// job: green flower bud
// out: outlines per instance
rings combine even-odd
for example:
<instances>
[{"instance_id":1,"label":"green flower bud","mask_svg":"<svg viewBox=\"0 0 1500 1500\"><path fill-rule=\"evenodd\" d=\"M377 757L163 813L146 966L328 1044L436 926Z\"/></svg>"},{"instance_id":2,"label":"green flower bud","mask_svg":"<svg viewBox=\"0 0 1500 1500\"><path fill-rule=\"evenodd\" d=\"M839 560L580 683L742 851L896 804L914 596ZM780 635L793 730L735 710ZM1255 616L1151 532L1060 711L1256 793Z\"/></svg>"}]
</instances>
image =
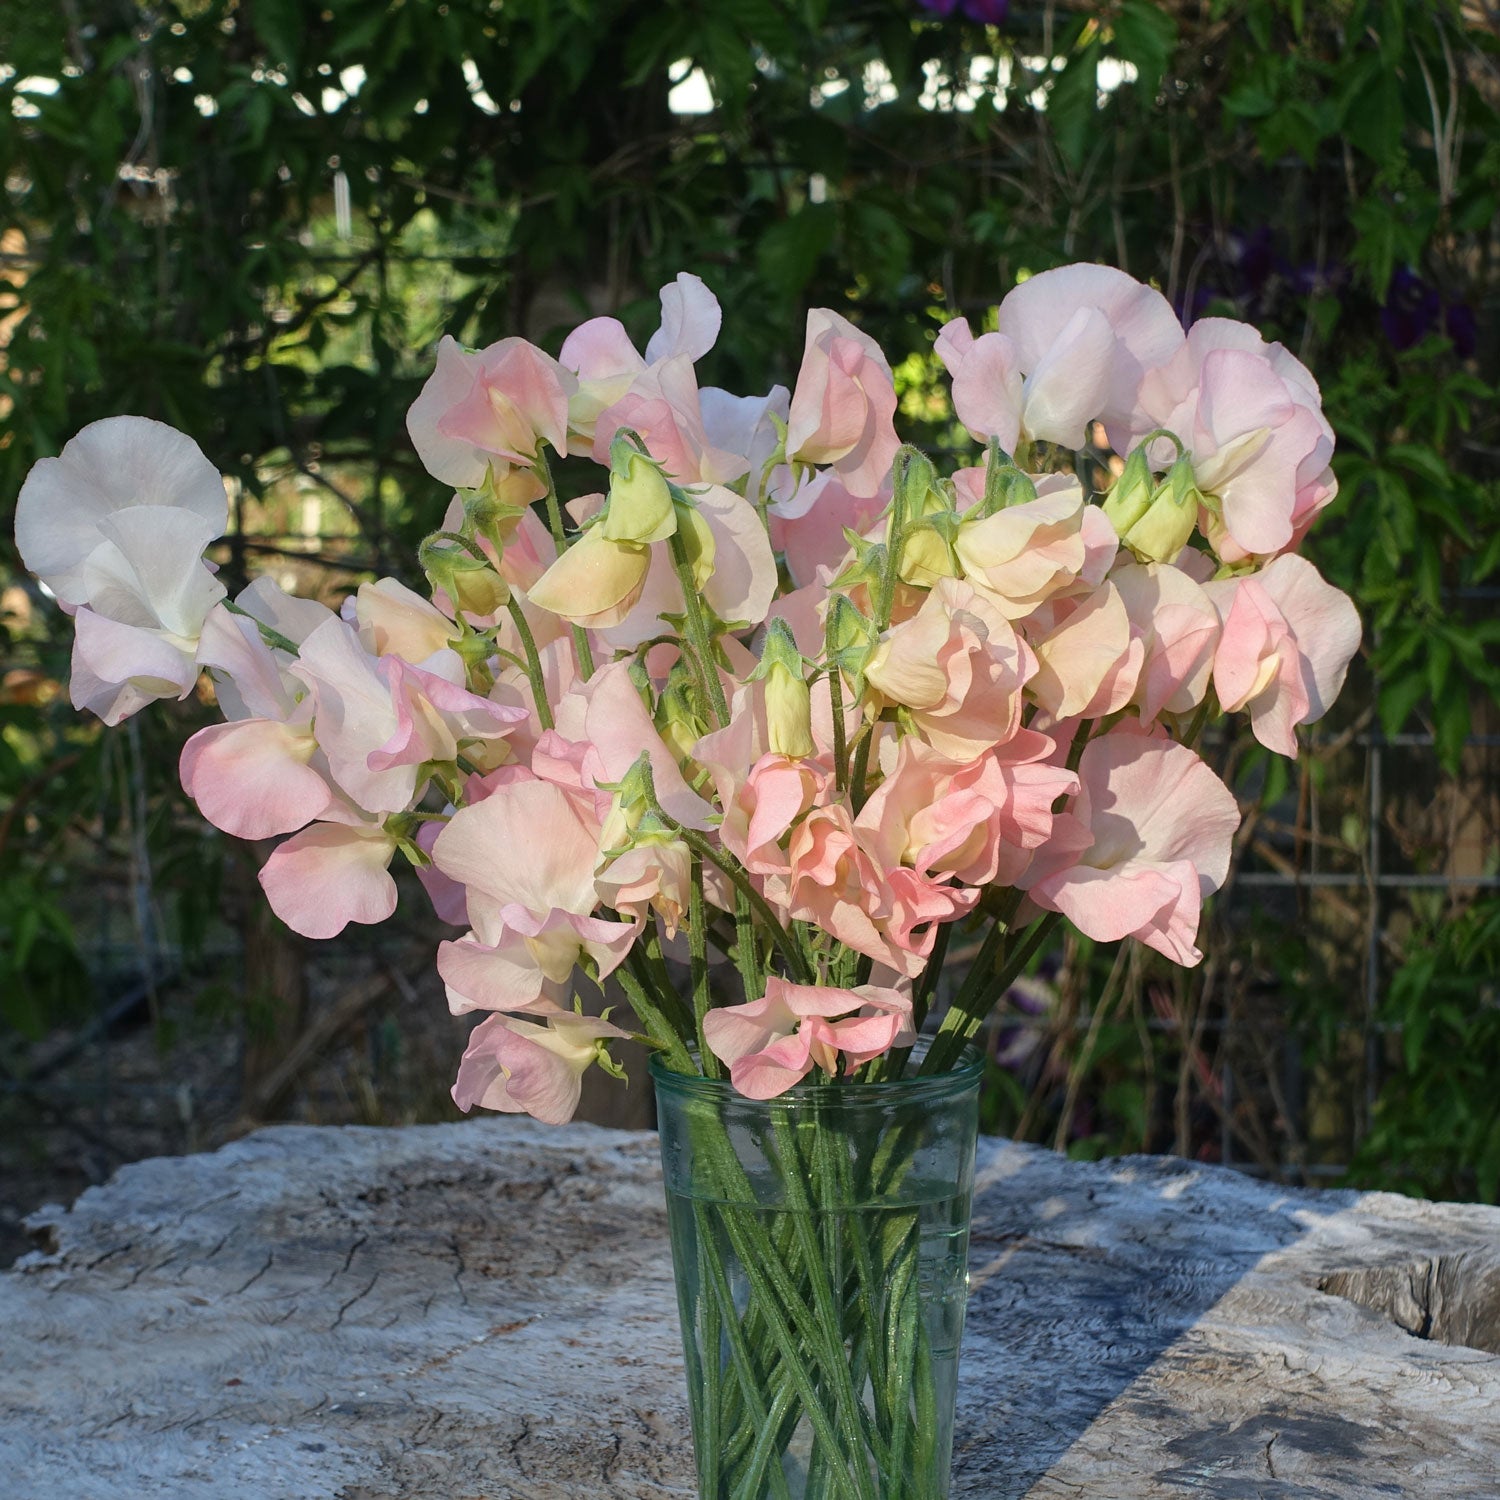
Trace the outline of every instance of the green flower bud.
<instances>
[{"instance_id":1,"label":"green flower bud","mask_svg":"<svg viewBox=\"0 0 1500 1500\"><path fill-rule=\"evenodd\" d=\"M811 757L815 752L811 731L810 690L804 676L804 660L785 621L778 616L770 621L760 663L750 675L750 680L763 680L770 752L794 758Z\"/></svg>"},{"instance_id":2,"label":"green flower bud","mask_svg":"<svg viewBox=\"0 0 1500 1500\"><path fill-rule=\"evenodd\" d=\"M1155 483L1147 455L1147 445L1143 444L1133 450L1128 457L1123 471L1110 490L1102 506L1105 515L1112 523L1117 534L1122 537L1144 516L1151 503Z\"/></svg>"},{"instance_id":3,"label":"green flower bud","mask_svg":"<svg viewBox=\"0 0 1500 1500\"><path fill-rule=\"evenodd\" d=\"M927 513L928 495L937 485L937 472L931 460L919 450L909 445L904 445L898 452L893 466L894 494L890 512L892 524L905 525Z\"/></svg>"},{"instance_id":4,"label":"green flower bud","mask_svg":"<svg viewBox=\"0 0 1500 1500\"><path fill-rule=\"evenodd\" d=\"M869 657L876 643L877 633L874 625L845 595L836 593L831 596L825 628L827 658L851 681L862 677Z\"/></svg>"},{"instance_id":5,"label":"green flower bud","mask_svg":"<svg viewBox=\"0 0 1500 1500\"><path fill-rule=\"evenodd\" d=\"M510 597L509 585L489 562L476 556L465 547L429 537L419 548L419 563L433 587L446 593L456 610L479 617L491 616L506 606Z\"/></svg>"},{"instance_id":6,"label":"green flower bud","mask_svg":"<svg viewBox=\"0 0 1500 1500\"><path fill-rule=\"evenodd\" d=\"M677 836L655 810L654 782L648 752L642 751L620 782L615 784L597 782L597 787L614 793L611 809L604 821L600 836L601 856L615 857L638 845L670 841Z\"/></svg>"},{"instance_id":7,"label":"green flower bud","mask_svg":"<svg viewBox=\"0 0 1500 1500\"><path fill-rule=\"evenodd\" d=\"M679 664L674 666L658 699L653 721L659 735L672 751L680 766L687 773L698 740L708 732L708 727L696 711L691 697L692 673Z\"/></svg>"},{"instance_id":8,"label":"green flower bud","mask_svg":"<svg viewBox=\"0 0 1500 1500\"><path fill-rule=\"evenodd\" d=\"M686 498L672 501L676 520L673 530L680 531L683 537L695 587L701 590L713 575L716 558L716 544L711 530L697 509Z\"/></svg>"},{"instance_id":9,"label":"green flower bud","mask_svg":"<svg viewBox=\"0 0 1500 1500\"><path fill-rule=\"evenodd\" d=\"M613 541L642 545L665 540L679 528L669 485L659 466L618 433L611 447L611 473L608 499L601 525L604 536Z\"/></svg>"},{"instance_id":10,"label":"green flower bud","mask_svg":"<svg viewBox=\"0 0 1500 1500\"><path fill-rule=\"evenodd\" d=\"M464 534L476 533L501 549L533 502L545 496L546 488L533 470L527 468L499 466L492 464L488 470L483 484L476 489L460 491L465 519Z\"/></svg>"},{"instance_id":11,"label":"green flower bud","mask_svg":"<svg viewBox=\"0 0 1500 1500\"><path fill-rule=\"evenodd\" d=\"M978 521L1004 509L1034 500L1037 495L1035 484L1027 474L1001 454L997 444L986 466L984 495L979 505L966 512L966 517Z\"/></svg>"},{"instance_id":12,"label":"green flower bud","mask_svg":"<svg viewBox=\"0 0 1500 1500\"><path fill-rule=\"evenodd\" d=\"M1148 509L1123 535L1123 540L1140 560L1168 563L1174 560L1188 541L1196 528L1199 510L1204 498L1196 485L1190 460L1184 456L1175 462L1153 494Z\"/></svg>"}]
</instances>

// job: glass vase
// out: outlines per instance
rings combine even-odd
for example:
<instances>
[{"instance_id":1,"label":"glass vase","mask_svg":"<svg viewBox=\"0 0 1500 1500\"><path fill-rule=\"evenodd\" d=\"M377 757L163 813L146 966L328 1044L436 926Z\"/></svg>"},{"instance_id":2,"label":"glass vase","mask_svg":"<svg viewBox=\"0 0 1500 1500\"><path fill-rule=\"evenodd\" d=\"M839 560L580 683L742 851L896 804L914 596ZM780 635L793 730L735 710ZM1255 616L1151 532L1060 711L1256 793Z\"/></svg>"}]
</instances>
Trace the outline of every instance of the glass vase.
<instances>
[{"instance_id":1,"label":"glass vase","mask_svg":"<svg viewBox=\"0 0 1500 1500\"><path fill-rule=\"evenodd\" d=\"M948 1495L959 1350L964 1317L981 1057L971 1048L954 1071L912 1077L922 1054L915 1050L904 1076L885 1083L806 1082L767 1102L745 1098L726 1081L673 1073L655 1058L652 1065L701 1500L943 1500Z\"/></svg>"}]
</instances>

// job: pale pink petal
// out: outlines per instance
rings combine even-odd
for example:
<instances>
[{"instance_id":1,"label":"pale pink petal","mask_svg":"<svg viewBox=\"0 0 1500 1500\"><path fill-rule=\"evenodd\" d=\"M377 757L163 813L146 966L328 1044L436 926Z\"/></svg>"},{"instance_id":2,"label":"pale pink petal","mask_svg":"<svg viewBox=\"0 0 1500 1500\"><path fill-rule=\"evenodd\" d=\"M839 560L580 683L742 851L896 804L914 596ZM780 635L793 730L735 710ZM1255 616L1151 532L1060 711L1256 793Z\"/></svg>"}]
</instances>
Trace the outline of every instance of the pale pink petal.
<instances>
[{"instance_id":1,"label":"pale pink petal","mask_svg":"<svg viewBox=\"0 0 1500 1500\"><path fill-rule=\"evenodd\" d=\"M436 967L445 984L450 1010L456 1015L479 1009L512 1012L543 1011L554 1008L547 992L547 979L520 935L505 934L497 944L483 944L471 934L463 939L439 943Z\"/></svg>"},{"instance_id":2,"label":"pale pink petal","mask_svg":"<svg viewBox=\"0 0 1500 1500\"><path fill-rule=\"evenodd\" d=\"M178 768L183 786L208 822L237 838L262 839L292 832L323 814L333 796L324 778L307 764L317 747L311 734L273 719L253 718L208 727L195 733L183 747Z\"/></svg>"},{"instance_id":3,"label":"pale pink petal","mask_svg":"<svg viewBox=\"0 0 1500 1500\"><path fill-rule=\"evenodd\" d=\"M1117 341L1112 327L1102 314L1090 307L1079 307L1062 327L1036 364L1029 369L1024 383L1022 421L1025 432L1033 439L1058 443L1070 449L1080 447L1086 439L1088 423L1107 409L1110 384L1114 377Z\"/></svg>"},{"instance_id":4,"label":"pale pink petal","mask_svg":"<svg viewBox=\"0 0 1500 1500\"><path fill-rule=\"evenodd\" d=\"M647 344L645 358L648 363L679 355L696 362L712 349L720 331L723 315L716 297L696 275L684 272L660 291L662 319L660 328Z\"/></svg>"},{"instance_id":5,"label":"pale pink petal","mask_svg":"<svg viewBox=\"0 0 1500 1500\"><path fill-rule=\"evenodd\" d=\"M388 867L396 846L394 839L379 826L318 822L287 839L274 851L258 876L273 911L294 931L308 938L332 938L350 923L375 924L389 917L397 905L397 889Z\"/></svg>"},{"instance_id":6,"label":"pale pink petal","mask_svg":"<svg viewBox=\"0 0 1500 1500\"><path fill-rule=\"evenodd\" d=\"M599 853L596 833L583 825L575 803L563 790L547 782L531 781L498 787L484 800L457 810L436 839L431 853L439 870L468 888L470 919L483 936L487 921L498 921L500 909L513 903L539 914L556 908L582 914L594 908L593 872Z\"/></svg>"},{"instance_id":7,"label":"pale pink petal","mask_svg":"<svg viewBox=\"0 0 1500 1500\"><path fill-rule=\"evenodd\" d=\"M472 1033L453 1090L454 1102L466 1112L474 1106L505 1112L526 1112L543 1123L562 1124L571 1119L580 1098L582 1074L594 1063L598 1039L625 1036L620 1029L598 1018L563 1013L549 1017L545 1026L496 1014L480 1024Z\"/></svg>"},{"instance_id":8,"label":"pale pink petal","mask_svg":"<svg viewBox=\"0 0 1500 1500\"><path fill-rule=\"evenodd\" d=\"M1307 722L1317 722L1341 690L1348 666L1360 644L1362 628L1358 612L1350 598L1326 582L1310 562L1292 553L1274 559L1259 575L1261 585L1280 610L1294 634L1304 663L1303 681L1308 700Z\"/></svg>"},{"instance_id":9,"label":"pale pink petal","mask_svg":"<svg viewBox=\"0 0 1500 1500\"><path fill-rule=\"evenodd\" d=\"M731 1082L740 1093L749 1098L763 1100L778 1096L802 1080L812 1068L811 1034L803 1029L792 1035L775 1041L758 1051L738 1059L730 1065Z\"/></svg>"},{"instance_id":10,"label":"pale pink petal","mask_svg":"<svg viewBox=\"0 0 1500 1500\"><path fill-rule=\"evenodd\" d=\"M1020 434L1022 420L1023 380L1013 342L1003 334L988 333L972 340L960 358L953 352L954 341L949 341L955 412L972 435L982 442L994 436L1005 453L1014 453Z\"/></svg>"},{"instance_id":11,"label":"pale pink petal","mask_svg":"<svg viewBox=\"0 0 1500 1500\"><path fill-rule=\"evenodd\" d=\"M408 413L407 430L421 463L433 477L456 488L473 489L483 484L490 458L464 436L445 432L440 420L472 392L479 367L479 356L463 349L451 336L444 336L438 346L434 369Z\"/></svg>"},{"instance_id":12,"label":"pale pink petal","mask_svg":"<svg viewBox=\"0 0 1500 1500\"><path fill-rule=\"evenodd\" d=\"M216 534L212 523L192 511L164 506L131 506L99 520L100 543L78 569L89 608L127 624L162 629L186 642L195 642L208 612L225 594L225 588L202 559L203 550Z\"/></svg>"},{"instance_id":13,"label":"pale pink petal","mask_svg":"<svg viewBox=\"0 0 1500 1500\"><path fill-rule=\"evenodd\" d=\"M704 596L720 619L735 628L764 622L778 587L775 559L767 532L752 504L731 490L715 485L694 496L694 503L713 535L716 547L714 570L704 585Z\"/></svg>"}]
</instances>

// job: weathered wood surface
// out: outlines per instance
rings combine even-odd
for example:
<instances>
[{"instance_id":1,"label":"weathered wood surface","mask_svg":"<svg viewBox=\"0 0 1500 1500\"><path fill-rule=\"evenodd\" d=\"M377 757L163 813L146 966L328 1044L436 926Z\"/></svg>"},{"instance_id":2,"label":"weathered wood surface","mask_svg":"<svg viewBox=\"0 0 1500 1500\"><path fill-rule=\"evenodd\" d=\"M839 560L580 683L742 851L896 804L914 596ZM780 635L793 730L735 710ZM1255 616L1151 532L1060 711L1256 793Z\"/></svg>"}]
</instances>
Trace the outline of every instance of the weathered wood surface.
<instances>
[{"instance_id":1,"label":"weathered wood surface","mask_svg":"<svg viewBox=\"0 0 1500 1500\"><path fill-rule=\"evenodd\" d=\"M0 1496L12 1500L638 1500L693 1494L675 1305L653 1135L492 1119L402 1130L271 1128L207 1156L144 1161L37 1222L48 1246L0 1278ZM1343 1193L1298 1193L1166 1158L1079 1165L1037 1149L982 1142L954 1495L974 1500L1215 1496L1230 1500L1500 1497L1500 1211Z\"/></svg>"}]
</instances>

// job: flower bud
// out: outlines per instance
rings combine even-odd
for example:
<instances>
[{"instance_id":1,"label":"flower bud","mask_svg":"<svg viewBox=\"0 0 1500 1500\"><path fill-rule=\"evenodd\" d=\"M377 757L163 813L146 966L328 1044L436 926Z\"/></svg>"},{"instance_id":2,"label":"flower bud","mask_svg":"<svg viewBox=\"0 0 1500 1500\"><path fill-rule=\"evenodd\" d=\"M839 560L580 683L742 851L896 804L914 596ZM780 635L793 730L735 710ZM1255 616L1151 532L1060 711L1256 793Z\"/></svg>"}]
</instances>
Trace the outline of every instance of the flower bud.
<instances>
[{"instance_id":1,"label":"flower bud","mask_svg":"<svg viewBox=\"0 0 1500 1500\"><path fill-rule=\"evenodd\" d=\"M701 590L713 576L716 558L716 544L712 531L694 505L684 500L674 500L673 505L676 521L674 529L682 533L695 587Z\"/></svg>"},{"instance_id":2,"label":"flower bud","mask_svg":"<svg viewBox=\"0 0 1500 1500\"><path fill-rule=\"evenodd\" d=\"M479 617L491 617L506 605L510 597L509 585L490 563L476 556L465 547L430 538L419 547L419 562L433 587L444 591L456 610Z\"/></svg>"},{"instance_id":3,"label":"flower bud","mask_svg":"<svg viewBox=\"0 0 1500 1500\"><path fill-rule=\"evenodd\" d=\"M829 611L825 627L828 659L851 681L862 677L877 636L874 625L845 595L836 593L830 596Z\"/></svg>"},{"instance_id":4,"label":"flower bud","mask_svg":"<svg viewBox=\"0 0 1500 1500\"><path fill-rule=\"evenodd\" d=\"M1182 457L1173 464L1166 477L1154 492L1147 510L1124 534L1123 541L1143 561L1170 563L1175 559L1194 532L1203 498L1196 484L1190 459Z\"/></svg>"},{"instance_id":5,"label":"flower bud","mask_svg":"<svg viewBox=\"0 0 1500 1500\"><path fill-rule=\"evenodd\" d=\"M614 793L611 808L604 820L600 835L601 856L615 857L638 845L672 840L676 835L655 810L655 793L649 753L643 750L618 784L596 783L599 788Z\"/></svg>"},{"instance_id":6,"label":"flower bud","mask_svg":"<svg viewBox=\"0 0 1500 1500\"><path fill-rule=\"evenodd\" d=\"M1011 507L1029 502L1037 498L1035 483L1015 463L999 454L998 448L986 464L984 493L979 505L966 512L966 517L979 520Z\"/></svg>"},{"instance_id":7,"label":"flower bud","mask_svg":"<svg viewBox=\"0 0 1500 1500\"><path fill-rule=\"evenodd\" d=\"M1123 538L1133 525L1144 516L1151 503L1155 483L1147 455L1146 445L1142 444L1130 453L1122 472L1110 490L1102 506L1105 515L1112 523L1117 534Z\"/></svg>"},{"instance_id":8,"label":"flower bud","mask_svg":"<svg viewBox=\"0 0 1500 1500\"><path fill-rule=\"evenodd\" d=\"M920 516L913 516L902 547L898 573L903 582L919 587L930 588L941 578L959 576L961 569L954 551L954 544L960 524L951 482L946 481L928 490Z\"/></svg>"},{"instance_id":9,"label":"flower bud","mask_svg":"<svg viewBox=\"0 0 1500 1500\"><path fill-rule=\"evenodd\" d=\"M608 501L601 525L604 536L613 541L643 545L667 539L679 528L669 485L658 465L618 434L611 446L611 471Z\"/></svg>"},{"instance_id":10,"label":"flower bud","mask_svg":"<svg viewBox=\"0 0 1500 1500\"><path fill-rule=\"evenodd\" d=\"M804 662L790 629L779 616L770 621L760 663L750 675L751 680L764 680L769 749L772 753L795 758L810 757L816 752L811 733L810 691L804 676Z\"/></svg>"},{"instance_id":11,"label":"flower bud","mask_svg":"<svg viewBox=\"0 0 1500 1500\"><path fill-rule=\"evenodd\" d=\"M686 774L690 771L694 748L701 737L708 732L708 727L694 708L689 688L692 678L692 673L678 662L673 668L659 696L653 718L656 729Z\"/></svg>"},{"instance_id":12,"label":"flower bud","mask_svg":"<svg viewBox=\"0 0 1500 1500\"><path fill-rule=\"evenodd\" d=\"M891 525L908 525L927 512L929 492L933 491L937 483L936 470L930 459L918 449L906 444L898 451L893 468L894 492L889 514Z\"/></svg>"},{"instance_id":13,"label":"flower bud","mask_svg":"<svg viewBox=\"0 0 1500 1500\"><path fill-rule=\"evenodd\" d=\"M490 464L480 488L460 491L465 519L465 535L473 531L501 550L533 502L545 496L546 487L532 469L496 463Z\"/></svg>"}]
</instances>

